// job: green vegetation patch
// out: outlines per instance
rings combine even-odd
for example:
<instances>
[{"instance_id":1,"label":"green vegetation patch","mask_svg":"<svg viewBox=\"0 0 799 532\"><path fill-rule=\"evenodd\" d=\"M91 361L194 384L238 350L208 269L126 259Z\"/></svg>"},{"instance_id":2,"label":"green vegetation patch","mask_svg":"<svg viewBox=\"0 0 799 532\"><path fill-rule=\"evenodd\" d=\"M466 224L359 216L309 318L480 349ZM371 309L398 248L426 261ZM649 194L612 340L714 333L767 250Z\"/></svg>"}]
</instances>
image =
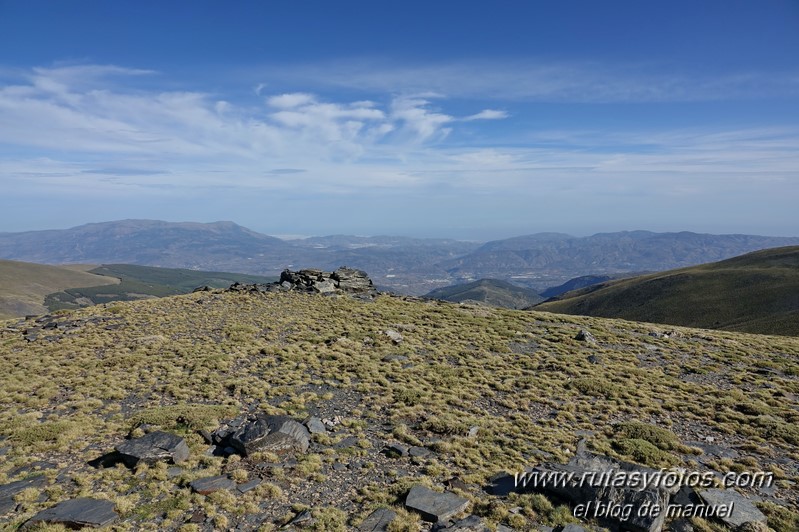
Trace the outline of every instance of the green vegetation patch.
<instances>
[{"instance_id":1,"label":"green vegetation patch","mask_svg":"<svg viewBox=\"0 0 799 532\"><path fill-rule=\"evenodd\" d=\"M187 404L180 404L167 406L150 408L140 411L131 417L132 426L136 427L143 424L148 424L174 430L183 428L193 430L216 427L219 419L235 416L238 412L237 407L221 405Z\"/></svg>"}]
</instances>

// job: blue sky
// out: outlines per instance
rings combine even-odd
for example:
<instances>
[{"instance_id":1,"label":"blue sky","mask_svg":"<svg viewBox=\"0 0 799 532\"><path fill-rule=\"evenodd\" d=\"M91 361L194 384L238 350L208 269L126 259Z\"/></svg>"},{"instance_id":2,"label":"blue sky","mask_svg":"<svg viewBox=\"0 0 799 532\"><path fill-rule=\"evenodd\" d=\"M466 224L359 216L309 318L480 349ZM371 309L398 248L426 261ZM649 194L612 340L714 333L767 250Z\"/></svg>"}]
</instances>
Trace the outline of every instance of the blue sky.
<instances>
[{"instance_id":1,"label":"blue sky","mask_svg":"<svg viewBox=\"0 0 799 532\"><path fill-rule=\"evenodd\" d=\"M378 2L44 1L0 0L0 231L60 228L91 222L127 218L204 221L231 220L267 234L397 234L482 240L545 231L579 234L636 229L799 236L799 1L639 1Z\"/></svg>"}]
</instances>

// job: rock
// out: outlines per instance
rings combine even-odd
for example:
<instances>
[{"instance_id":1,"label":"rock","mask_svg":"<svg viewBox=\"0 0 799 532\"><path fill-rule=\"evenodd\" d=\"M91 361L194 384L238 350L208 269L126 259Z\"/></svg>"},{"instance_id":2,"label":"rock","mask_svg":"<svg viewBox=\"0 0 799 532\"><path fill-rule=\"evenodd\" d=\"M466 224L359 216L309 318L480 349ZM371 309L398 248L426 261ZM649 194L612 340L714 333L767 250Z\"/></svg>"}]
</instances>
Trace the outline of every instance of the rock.
<instances>
[{"instance_id":1,"label":"rock","mask_svg":"<svg viewBox=\"0 0 799 532\"><path fill-rule=\"evenodd\" d=\"M408 456L409 451L409 447L405 445L397 443L389 444L386 450L388 455L400 456L403 457Z\"/></svg>"},{"instance_id":2,"label":"rock","mask_svg":"<svg viewBox=\"0 0 799 532\"><path fill-rule=\"evenodd\" d=\"M160 431L149 432L144 436L123 442L115 448L120 454L124 462L130 467L134 467L140 463L151 464L161 461L169 461L175 464L185 461L189 455L189 449L184 439L176 435Z\"/></svg>"},{"instance_id":3,"label":"rock","mask_svg":"<svg viewBox=\"0 0 799 532\"><path fill-rule=\"evenodd\" d=\"M370 514L361 524L358 528L358 532L387 532L390 524L397 516L396 512L388 508L379 508Z\"/></svg>"},{"instance_id":4,"label":"rock","mask_svg":"<svg viewBox=\"0 0 799 532\"><path fill-rule=\"evenodd\" d=\"M17 481L2 485L0 485L0 515L16 509L17 503L13 497L27 488L40 488L46 485L46 478L42 475L36 476Z\"/></svg>"},{"instance_id":5,"label":"rock","mask_svg":"<svg viewBox=\"0 0 799 532\"><path fill-rule=\"evenodd\" d=\"M583 341L590 344L596 344L597 342L593 335L588 331L584 329L581 329L574 338L579 341Z\"/></svg>"},{"instance_id":6,"label":"rock","mask_svg":"<svg viewBox=\"0 0 799 532\"><path fill-rule=\"evenodd\" d=\"M481 518L475 515L471 515L458 521L450 525L441 527L434 527L432 530L440 532L489 532L489 530Z\"/></svg>"},{"instance_id":7,"label":"rock","mask_svg":"<svg viewBox=\"0 0 799 532\"><path fill-rule=\"evenodd\" d=\"M435 522L447 520L459 513L465 511L468 506L469 501L452 493L447 492L443 493L436 492L422 485L414 485L411 489L406 498L405 506L410 509L420 513L423 519L431 522Z\"/></svg>"},{"instance_id":8,"label":"rock","mask_svg":"<svg viewBox=\"0 0 799 532\"><path fill-rule=\"evenodd\" d=\"M385 331L384 330L385 337L386 336L395 344L400 344L403 340L403 335L398 332L394 330L390 329L389 329Z\"/></svg>"},{"instance_id":9,"label":"rock","mask_svg":"<svg viewBox=\"0 0 799 532\"><path fill-rule=\"evenodd\" d=\"M592 354L587 357L588 362L592 364L599 364L601 363L601 359L596 355Z\"/></svg>"},{"instance_id":10,"label":"rock","mask_svg":"<svg viewBox=\"0 0 799 532\"><path fill-rule=\"evenodd\" d=\"M408 450L408 454L413 457L423 458L431 455L432 451L423 447L417 446L413 446Z\"/></svg>"},{"instance_id":11,"label":"rock","mask_svg":"<svg viewBox=\"0 0 799 532\"><path fill-rule=\"evenodd\" d=\"M291 520L289 524L292 525L301 525L305 528L313 524L315 520L314 519L311 511L306 509L302 511Z\"/></svg>"},{"instance_id":12,"label":"rock","mask_svg":"<svg viewBox=\"0 0 799 532\"><path fill-rule=\"evenodd\" d=\"M766 523L766 517L753 503L733 489L706 489L698 492L699 496L706 504L718 508L722 505L728 507L731 503L733 506L729 516L718 516L719 519L732 528L739 527L747 523Z\"/></svg>"},{"instance_id":13,"label":"rock","mask_svg":"<svg viewBox=\"0 0 799 532\"><path fill-rule=\"evenodd\" d=\"M694 532L694 528L691 524L687 519L677 519L670 524L670 532Z\"/></svg>"},{"instance_id":14,"label":"rock","mask_svg":"<svg viewBox=\"0 0 799 532\"><path fill-rule=\"evenodd\" d=\"M38 513L25 523L25 527L41 523L54 524L61 524L68 528L77 529L88 527L97 528L107 526L114 522L118 516L114 509L114 503L110 501L90 498L79 498L65 501Z\"/></svg>"},{"instance_id":15,"label":"rock","mask_svg":"<svg viewBox=\"0 0 799 532\"><path fill-rule=\"evenodd\" d=\"M237 484L236 488L238 492L243 494L248 492L257 487L262 483L262 479L257 478L238 485Z\"/></svg>"},{"instance_id":16,"label":"rock","mask_svg":"<svg viewBox=\"0 0 799 532\"><path fill-rule=\"evenodd\" d=\"M193 491L202 495L207 495L216 491L223 490L231 490L237 487L236 486L235 482L226 475L220 475L216 476L206 477L190 482L190 486Z\"/></svg>"},{"instance_id":17,"label":"rock","mask_svg":"<svg viewBox=\"0 0 799 532\"><path fill-rule=\"evenodd\" d=\"M471 426L473 427L470 427L467 434L469 438L476 438L478 435L479 431L479 427L475 426Z\"/></svg>"},{"instance_id":18,"label":"rock","mask_svg":"<svg viewBox=\"0 0 799 532\"><path fill-rule=\"evenodd\" d=\"M259 451L268 451L283 454L291 452L306 452L310 444L310 434L307 428L295 420L287 416L266 416L259 413L255 418L244 425L233 433L230 437L230 445L245 456L249 456L253 453Z\"/></svg>"},{"instance_id":19,"label":"rock","mask_svg":"<svg viewBox=\"0 0 799 532\"><path fill-rule=\"evenodd\" d=\"M305 425L311 434L327 434L327 430L325 425L320 418L316 417L311 417L305 421Z\"/></svg>"},{"instance_id":20,"label":"rock","mask_svg":"<svg viewBox=\"0 0 799 532\"><path fill-rule=\"evenodd\" d=\"M735 528L735 532L769 532L771 529L765 523L759 522L751 522L751 521L743 524Z\"/></svg>"},{"instance_id":21,"label":"rock","mask_svg":"<svg viewBox=\"0 0 799 532\"><path fill-rule=\"evenodd\" d=\"M572 523L566 525L559 528L559 532L588 532L587 529L580 525Z\"/></svg>"},{"instance_id":22,"label":"rock","mask_svg":"<svg viewBox=\"0 0 799 532\"><path fill-rule=\"evenodd\" d=\"M371 292L375 291L372 281L364 271L345 267L340 267L331 274L330 278L336 281L339 289L346 292L354 292L358 293Z\"/></svg>"}]
</instances>

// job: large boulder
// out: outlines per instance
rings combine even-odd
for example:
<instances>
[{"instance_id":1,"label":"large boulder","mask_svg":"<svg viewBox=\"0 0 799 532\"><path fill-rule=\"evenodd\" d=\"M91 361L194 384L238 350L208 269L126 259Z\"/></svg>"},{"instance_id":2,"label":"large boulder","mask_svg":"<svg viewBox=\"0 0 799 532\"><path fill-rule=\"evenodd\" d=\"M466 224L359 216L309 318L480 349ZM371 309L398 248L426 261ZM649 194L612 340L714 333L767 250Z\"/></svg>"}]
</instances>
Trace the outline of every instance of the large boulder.
<instances>
[{"instance_id":1,"label":"large boulder","mask_svg":"<svg viewBox=\"0 0 799 532\"><path fill-rule=\"evenodd\" d=\"M160 431L155 431L144 436L126 441L116 447L116 451L120 454L123 461L130 467L136 467L139 463L152 464L162 461L178 464L186 460L189 455L189 449L184 439L176 435Z\"/></svg>"},{"instance_id":2,"label":"large boulder","mask_svg":"<svg viewBox=\"0 0 799 532\"><path fill-rule=\"evenodd\" d=\"M410 509L419 513L425 521L435 522L445 521L466 510L469 500L449 492L440 493L432 490L422 485L414 485L411 489L406 498L405 506Z\"/></svg>"},{"instance_id":3,"label":"large boulder","mask_svg":"<svg viewBox=\"0 0 799 532\"><path fill-rule=\"evenodd\" d=\"M310 434L307 428L295 420L287 416L270 416L259 414L232 433L229 439L230 445L244 456L249 456L258 451L267 451L282 454L296 452L305 453L310 445Z\"/></svg>"},{"instance_id":4,"label":"large boulder","mask_svg":"<svg viewBox=\"0 0 799 532\"><path fill-rule=\"evenodd\" d=\"M36 514L25 524L25 528L40 524L60 524L71 529L77 529L88 527L96 528L108 526L116 520L118 515L115 511L115 505L112 501L89 498L78 498L65 501Z\"/></svg>"},{"instance_id":5,"label":"large boulder","mask_svg":"<svg viewBox=\"0 0 799 532\"><path fill-rule=\"evenodd\" d=\"M708 489L699 491L699 495L706 504L712 507L723 510L718 515L719 519L732 528L741 527L749 523L755 524L759 523L766 524L766 517L752 502L736 491L732 489ZM726 512L727 507L732 511Z\"/></svg>"},{"instance_id":6,"label":"large boulder","mask_svg":"<svg viewBox=\"0 0 799 532\"><path fill-rule=\"evenodd\" d=\"M369 292L375 290L372 281L364 271L345 267L340 267L331 274L330 278L337 282L338 288L346 292Z\"/></svg>"}]
</instances>

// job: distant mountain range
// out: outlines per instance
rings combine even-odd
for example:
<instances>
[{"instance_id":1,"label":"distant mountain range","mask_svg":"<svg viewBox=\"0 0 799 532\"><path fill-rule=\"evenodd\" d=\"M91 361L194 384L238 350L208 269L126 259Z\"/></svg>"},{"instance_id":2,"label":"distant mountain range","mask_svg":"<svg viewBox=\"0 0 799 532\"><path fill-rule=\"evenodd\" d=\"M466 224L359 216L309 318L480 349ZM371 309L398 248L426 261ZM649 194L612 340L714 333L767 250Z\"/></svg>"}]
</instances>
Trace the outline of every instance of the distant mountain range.
<instances>
[{"instance_id":1,"label":"distant mountain range","mask_svg":"<svg viewBox=\"0 0 799 532\"><path fill-rule=\"evenodd\" d=\"M385 236L363 237L340 235L293 240L283 240L255 232L231 222L199 223L176 223L147 220L125 220L84 225L69 229L0 234L0 258L48 264L81 263L122 263L176 268L238 272L272 276L289 267L293 269L315 267L329 270L344 265L366 270L377 286L401 293L420 295L439 287L491 277L540 291L577 277L589 275L613 275L644 271L659 271L719 260L761 249L799 244L799 239L743 235L714 235L690 233L657 233L642 231L597 234L589 237L577 237L556 233L542 233L483 243L466 242L446 239L423 239Z\"/></svg>"},{"instance_id":2,"label":"distant mountain range","mask_svg":"<svg viewBox=\"0 0 799 532\"><path fill-rule=\"evenodd\" d=\"M673 325L745 332L799 336L799 245L755 252L719 262L602 283L570 292L536 306L531 309L561 313L616 318Z\"/></svg>"},{"instance_id":3,"label":"distant mountain range","mask_svg":"<svg viewBox=\"0 0 799 532\"><path fill-rule=\"evenodd\" d=\"M493 306L514 309L521 309L536 304L544 299L539 294L532 290L520 287L504 281L493 279L482 279L478 281L436 289L429 293L424 297L454 302L483 303Z\"/></svg>"}]
</instances>

